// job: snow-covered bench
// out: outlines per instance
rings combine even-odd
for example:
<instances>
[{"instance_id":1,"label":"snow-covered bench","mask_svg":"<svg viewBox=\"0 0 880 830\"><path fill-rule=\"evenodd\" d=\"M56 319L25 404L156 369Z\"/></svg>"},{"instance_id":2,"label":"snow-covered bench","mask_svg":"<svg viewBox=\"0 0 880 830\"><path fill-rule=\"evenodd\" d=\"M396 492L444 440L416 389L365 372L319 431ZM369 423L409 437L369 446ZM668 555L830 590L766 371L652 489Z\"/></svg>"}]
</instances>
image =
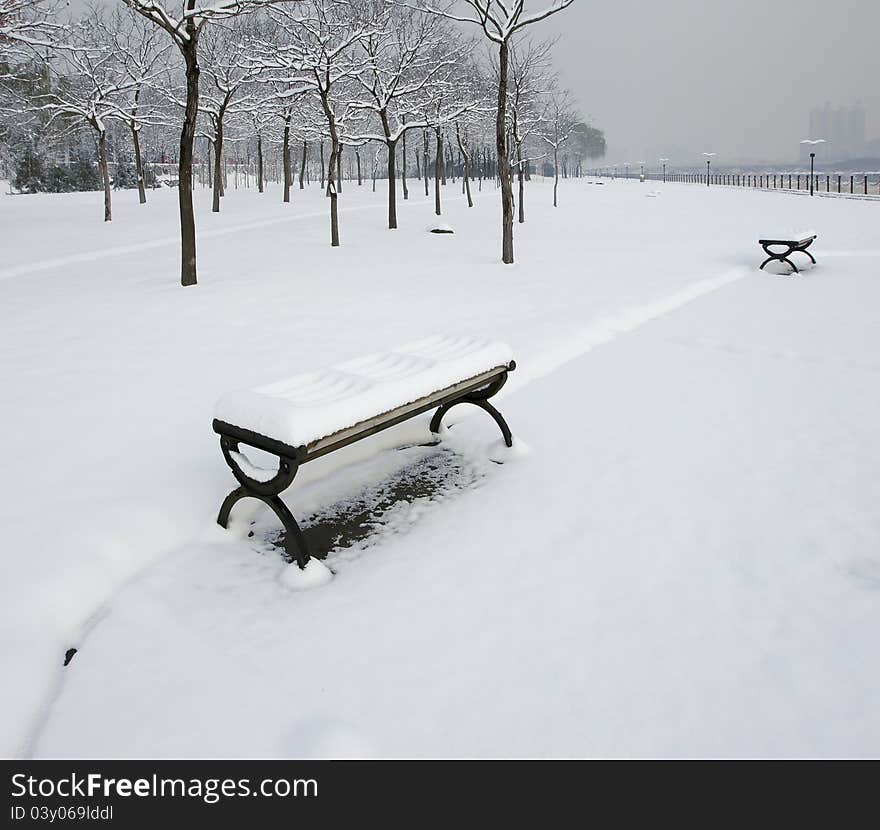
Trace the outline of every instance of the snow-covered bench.
<instances>
[{"instance_id":1,"label":"snow-covered bench","mask_svg":"<svg viewBox=\"0 0 880 830\"><path fill-rule=\"evenodd\" d=\"M761 271L770 261L783 261L790 265L794 273L798 273L799 269L789 257L793 253L798 252L805 253L815 265L816 261L807 249L817 237L817 234L811 231L801 231L777 237L757 240L768 256L760 266ZM773 247L786 249L781 252L775 252L769 249Z\"/></svg>"},{"instance_id":2,"label":"snow-covered bench","mask_svg":"<svg viewBox=\"0 0 880 830\"><path fill-rule=\"evenodd\" d=\"M506 344L467 337L434 336L385 353L374 354L319 371L309 372L257 389L228 392L216 403L213 430L219 434L222 454L240 485L224 499L217 522L227 528L231 509L242 497L258 498L273 510L285 528L285 543L290 554L304 570L310 555L297 522L279 496L292 483L299 466L437 407L429 427L438 440L442 417L455 405L468 402L490 413L500 428L507 446L512 447L512 434L502 415L488 402L502 387L516 365ZM279 459L277 471L257 468L240 450L241 443L275 455Z\"/></svg>"}]
</instances>

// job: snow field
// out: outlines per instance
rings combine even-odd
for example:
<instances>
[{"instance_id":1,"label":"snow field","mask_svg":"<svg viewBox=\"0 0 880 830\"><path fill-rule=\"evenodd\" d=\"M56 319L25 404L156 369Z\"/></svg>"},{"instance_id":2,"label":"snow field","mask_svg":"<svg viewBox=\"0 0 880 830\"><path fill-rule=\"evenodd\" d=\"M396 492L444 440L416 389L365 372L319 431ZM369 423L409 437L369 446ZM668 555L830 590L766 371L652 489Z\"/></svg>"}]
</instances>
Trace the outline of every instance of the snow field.
<instances>
[{"instance_id":1,"label":"snow field","mask_svg":"<svg viewBox=\"0 0 880 830\"><path fill-rule=\"evenodd\" d=\"M9 436L1 505L5 573L0 642L8 672L0 734L5 755L62 756L482 756L877 755L879 674L874 657L880 626L878 372L876 205L667 184L656 200L634 181L593 188L563 181L558 210L550 208L550 188L536 180L527 191L527 224L517 228L517 265L498 264L495 188L485 186L472 210L447 186L444 217L455 236L426 234L432 203L421 196L401 205L401 230L384 231L384 194L345 187L341 249L330 251L324 200L313 188L281 206L279 190L230 192L218 217L199 192L200 287L179 289L174 228L174 193L158 191L145 209L119 193L111 226L101 226L98 194L4 198L0 204L4 243L1 420ZM518 366L498 402L525 452L501 466L488 463L498 434L484 413L455 413L447 438L464 459L488 472L476 485L438 503L414 507L408 530L336 561L332 583L293 593L283 583L286 563L212 524L220 501L233 484L210 428L212 404L225 389L260 384L411 341L437 330L499 338L511 344ZM425 418L306 466L286 496L298 516L356 492L406 460L389 448L416 441ZM794 278L756 272L767 227L816 227L818 266ZM71 644L81 648L66 670L60 665Z\"/></svg>"}]
</instances>

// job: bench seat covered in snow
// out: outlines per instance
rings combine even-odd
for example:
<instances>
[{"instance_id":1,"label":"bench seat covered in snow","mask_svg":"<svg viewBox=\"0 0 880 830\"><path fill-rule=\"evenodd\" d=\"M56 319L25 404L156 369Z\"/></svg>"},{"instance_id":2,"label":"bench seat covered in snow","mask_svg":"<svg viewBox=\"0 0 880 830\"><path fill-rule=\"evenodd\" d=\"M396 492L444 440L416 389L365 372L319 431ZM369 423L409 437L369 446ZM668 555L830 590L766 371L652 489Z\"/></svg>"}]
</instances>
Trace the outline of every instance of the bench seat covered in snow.
<instances>
[{"instance_id":1,"label":"bench seat covered in snow","mask_svg":"<svg viewBox=\"0 0 880 830\"><path fill-rule=\"evenodd\" d=\"M508 446L512 446L512 434L502 415L487 401L502 388L515 365L509 347L502 343L467 337L433 336L388 352L372 355L254 389L226 392L216 404L212 429L220 435L221 451L240 486L225 498L217 522L227 528L231 509L242 497L259 498L275 512L285 528L285 544L289 553L304 569L310 556L296 521L278 496L291 484L299 466L436 407L429 429L438 437L442 418L451 407L466 402L483 408L497 423ZM240 450L241 443L278 456L278 472L257 469Z\"/></svg>"},{"instance_id":2,"label":"bench seat covered in snow","mask_svg":"<svg viewBox=\"0 0 880 830\"><path fill-rule=\"evenodd\" d=\"M792 268L794 273L798 273L799 269L789 257L793 253L798 252L805 253L815 265L816 261L807 249L818 236L812 231L797 231L770 238L765 238L757 240L768 256L760 266L760 271L771 261L784 261ZM773 247L786 249L783 251L771 251Z\"/></svg>"}]
</instances>

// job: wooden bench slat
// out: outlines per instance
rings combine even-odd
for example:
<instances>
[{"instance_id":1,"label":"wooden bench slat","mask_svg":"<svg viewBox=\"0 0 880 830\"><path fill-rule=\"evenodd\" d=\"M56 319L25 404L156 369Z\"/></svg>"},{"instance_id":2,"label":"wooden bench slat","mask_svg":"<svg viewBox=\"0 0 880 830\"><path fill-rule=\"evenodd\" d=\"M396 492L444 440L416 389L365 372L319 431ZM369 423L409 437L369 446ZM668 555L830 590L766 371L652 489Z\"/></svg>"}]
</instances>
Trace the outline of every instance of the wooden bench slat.
<instances>
[{"instance_id":1,"label":"wooden bench slat","mask_svg":"<svg viewBox=\"0 0 880 830\"><path fill-rule=\"evenodd\" d=\"M787 245L793 245L800 246L817 238L815 234L807 237L790 239L759 239L758 242L762 245L778 245L782 244Z\"/></svg>"},{"instance_id":2,"label":"wooden bench slat","mask_svg":"<svg viewBox=\"0 0 880 830\"><path fill-rule=\"evenodd\" d=\"M308 460L318 457L352 442L363 438L441 405L445 402L459 397L471 390L481 389L493 380L509 371L510 365L503 365L483 373L385 413L375 416L360 423L314 442L307 447Z\"/></svg>"}]
</instances>

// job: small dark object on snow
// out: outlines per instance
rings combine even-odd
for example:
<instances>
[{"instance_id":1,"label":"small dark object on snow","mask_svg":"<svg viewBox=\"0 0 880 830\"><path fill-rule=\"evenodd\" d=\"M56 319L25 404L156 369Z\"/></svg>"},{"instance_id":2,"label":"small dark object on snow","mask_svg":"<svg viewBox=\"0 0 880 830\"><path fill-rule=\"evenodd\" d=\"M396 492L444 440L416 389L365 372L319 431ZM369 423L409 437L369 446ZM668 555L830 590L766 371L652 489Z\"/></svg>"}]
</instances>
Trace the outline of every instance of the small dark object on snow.
<instances>
[{"instance_id":1,"label":"small dark object on snow","mask_svg":"<svg viewBox=\"0 0 880 830\"><path fill-rule=\"evenodd\" d=\"M433 228L429 231L432 233L437 234L453 234L454 230L448 226L440 226L442 227Z\"/></svg>"},{"instance_id":2,"label":"small dark object on snow","mask_svg":"<svg viewBox=\"0 0 880 830\"><path fill-rule=\"evenodd\" d=\"M68 666L71 661L78 650L75 648L70 648L66 651L63 666Z\"/></svg>"}]
</instances>

